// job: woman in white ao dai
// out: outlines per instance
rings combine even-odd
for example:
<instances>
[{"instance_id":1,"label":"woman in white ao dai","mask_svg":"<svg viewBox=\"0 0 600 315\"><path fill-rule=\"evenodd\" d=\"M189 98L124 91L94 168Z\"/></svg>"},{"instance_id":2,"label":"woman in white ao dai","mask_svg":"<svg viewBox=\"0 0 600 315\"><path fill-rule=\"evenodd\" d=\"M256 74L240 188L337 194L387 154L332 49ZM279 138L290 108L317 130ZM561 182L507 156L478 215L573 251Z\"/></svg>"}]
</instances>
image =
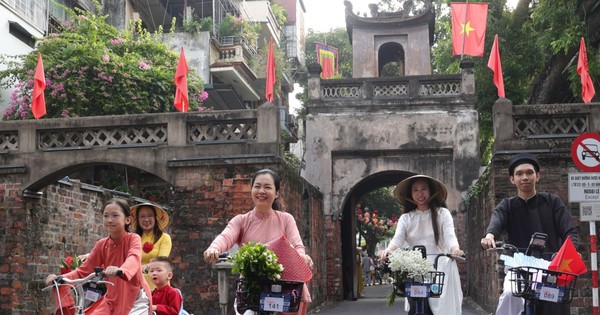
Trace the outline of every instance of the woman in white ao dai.
<instances>
[{"instance_id":1,"label":"woman in white ao dai","mask_svg":"<svg viewBox=\"0 0 600 315\"><path fill-rule=\"evenodd\" d=\"M435 254L444 253L449 253L456 256L461 256L465 253L461 250L455 233L453 219L449 211L445 206L447 191L443 184L436 179L423 175L416 175L405 179L398 184L394 191L395 198L404 206L404 212L398 222L395 234L388 247L379 254L384 259L388 252L407 247L411 248L418 245L426 246L427 258L433 265ZM438 298L429 298L430 314L442 314L447 315L462 314L462 292L457 265L455 261L446 257L439 257L437 270L445 272L445 281L442 295ZM409 306L408 299L405 308Z\"/></svg>"}]
</instances>

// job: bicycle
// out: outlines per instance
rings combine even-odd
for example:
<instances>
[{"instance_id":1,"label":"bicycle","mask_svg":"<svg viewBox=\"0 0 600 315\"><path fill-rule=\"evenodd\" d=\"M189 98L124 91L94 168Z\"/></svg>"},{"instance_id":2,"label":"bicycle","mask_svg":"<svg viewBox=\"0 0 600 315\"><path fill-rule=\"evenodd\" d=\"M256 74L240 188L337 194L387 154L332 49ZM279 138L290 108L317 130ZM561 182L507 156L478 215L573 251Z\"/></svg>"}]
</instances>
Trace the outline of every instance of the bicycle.
<instances>
[{"instance_id":1,"label":"bicycle","mask_svg":"<svg viewBox=\"0 0 600 315\"><path fill-rule=\"evenodd\" d=\"M428 298L439 298L443 292L445 277L445 273L441 271L437 271L438 262L440 257L446 257L457 260L465 261L467 259L463 256L456 256L448 253L432 254L427 254L424 246L415 246L414 249L419 249L424 257L436 255L433 266L434 271L429 271L426 275L409 278L402 284L394 282L394 288L396 295L414 299L414 303L411 303L411 309L414 305L414 315L424 315L429 313L429 307Z\"/></svg>"},{"instance_id":2,"label":"bicycle","mask_svg":"<svg viewBox=\"0 0 600 315\"><path fill-rule=\"evenodd\" d=\"M523 310L520 315L535 315L537 307L542 301L563 304L571 302L578 275L566 272L551 270L537 266L531 266L521 265L507 268L512 295L524 299ZM545 235L537 233L532 236L530 244L522 258L515 259L511 264L516 264L524 260L531 264L543 264L547 261L535 258L533 254L537 252L540 257L543 254ZM491 248L487 250L508 250L514 254L523 254L517 246L500 241L496 241L496 248ZM501 261L508 258L500 256Z\"/></svg>"},{"instance_id":3,"label":"bicycle","mask_svg":"<svg viewBox=\"0 0 600 315\"><path fill-rule=\"evenodd\" d=\"M74 295L76 301L75 310L75 314L80 315L85 315L86 305L86 301L91 301L92 305L100 300L103 294L99 288L102 285L115 285L111 282L102 280L104 277L103 269L99 267L95 267L93 272L84 278L78 279L69 279L59 275L53 282L53 284L42 289L42 291L46 291L55 288L57 292L59 308L63 313L63 306L60 304L62 300L59 294L59 287L65 285L70 286L72 294ZM120 269L115 276L121 276L123 272Z\"/></svg>"}]
</instances>

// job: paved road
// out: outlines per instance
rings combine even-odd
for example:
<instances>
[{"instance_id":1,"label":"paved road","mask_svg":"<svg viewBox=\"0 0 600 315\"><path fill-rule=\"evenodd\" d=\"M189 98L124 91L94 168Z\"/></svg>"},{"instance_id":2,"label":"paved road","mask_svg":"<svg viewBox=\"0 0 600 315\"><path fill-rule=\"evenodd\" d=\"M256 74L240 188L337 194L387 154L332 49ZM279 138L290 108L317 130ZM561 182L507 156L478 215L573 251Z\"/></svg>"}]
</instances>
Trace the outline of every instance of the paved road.
<instances>
[{"instance_id":1,"label":"paved road","mask_svg":"<svg viewBox=\"0 0 600 315\"><path fill-rule=\"evenodd\" d=\"M309 314L316 315L331 315L354 314L366 314L389 315L408 314L404 310L404 298L397 298L395 303L390 307L387 306L387 296L391 289L391 285L377 285L371 286L365 288L364 297L354 301L343 301L319 307L311 311ZM463 315L486 315L489 314L473 303L465 299L463 306Z\"/></svg>"}]
</instances>

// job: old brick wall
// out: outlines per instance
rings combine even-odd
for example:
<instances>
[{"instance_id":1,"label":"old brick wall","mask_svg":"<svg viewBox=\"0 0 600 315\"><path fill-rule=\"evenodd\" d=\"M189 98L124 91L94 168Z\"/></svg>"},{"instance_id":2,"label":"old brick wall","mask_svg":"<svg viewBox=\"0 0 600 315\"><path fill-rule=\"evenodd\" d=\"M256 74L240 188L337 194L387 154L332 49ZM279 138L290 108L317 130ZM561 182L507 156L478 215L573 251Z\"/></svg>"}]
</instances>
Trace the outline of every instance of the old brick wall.
<instances>
[{"instance_id":1,"label":"old brick wall","mask_svg":"<svg viewBox=\"0 0 600 315\"><path fill-rule=\"evenodd\" d=\"M173 169L179 179L172 190L172 202L168 205L172 210L170 227L166 230L173 237L173 249L171 256L176 264L174 286L181 288L185 295L186 310L196 314L219 314L216 271L202 259L202 253L233 216L251 210L250 182L252 174L259 168L269 167L279 172L282 178L281 197L284 210L294 215L303 238L306 242L306 250L315 262L314 276L309 285L314 306L325 302L331 293L342 296L339 281L341 270L334 257L338 257L339 248L333 251L327 249L339 246L339 228L334 236L326 235L337 230L331 227L330 218L323 215L322 196L320 192L280 162L266 165L184 167ZM62 180L43 189L43 198L21 198L20 176L0 176L1 207L0 240L5 246L0 246L0 314L49 314L54 304L50 293L42 292L43 280L49 273L58 273L61 258L70 255L76 255L88 252L99 238L105 237L100 210L104 202L113 196L111 192L74 181Z\"/></svg>"},{"instance_id":2,"label":"old brick wall","mask_svg":"<svg viewBox=\"0 0 600 315\"><path fill-rule=\"evenodd\" d=\"M489 312L495 310L501 290L503 277L502 266L497 261L499 253L481 251L480 240L484 235L494 208L503 198L514 196L516 192L515 186L510 183L507 168L508 160L511 155L496 155L484 174L472 188L470 196L465 202L464 206L466 210L466 245L468 249L468 261L467 265L468 273L467 282L469 295ZM590 246L589 237L589 223L579 221L579 203L568 204L568 173L577 171L568 153L541 153L537 155L541 164L541 179L537 187L538 191L550 192L559 195L571 212L572 217L579 233L580 240L578 250L582 255L585 263L589 267ZM591 276L589 272L577 279L577 284L572 303L572 315L591 314Z\"/></svg>"},{"instance_id":3,"label":"old brick wall","mask_svg":"<svg viewBox=\"0 0 600 315\"><path fill-rule=\"evenodd\" d=\"M250 194L252 174L259 168L272 168L282 176L281 196L285 210L295 216L301 234L307 229L306 224L310 224L310 235L302 235L304 240L309 239L306 245L308 254L312 255L316 264L314 277L309 284L314 304L319 304L325 301L327 292L326 252L325 231L326 223L323 218L322 197L318 191L280 163L258 165L241 165L181 167L173 170L179 179L173 193L173 223L172 234L174 245L171 256L177 265L177 271L173 281L186 294L185 307L196 314L219 314L217 272L203 260L202 253L235 215L247 212L253 208ZM308 205L312 219L306 222L302 205L305 191L308 195ZM231 295L230 302L234 299Z\"/></svg>"},{"instance_id":4,"label":"old brick wall","mask_svg":"<svg viewBox=\"0 0 600 315\"><path fill-rule=\"evenodd\" d=\"M64 257L77 255L89 252L97 239L104 236L100 209L106 198L101 189L84 189L79 182L61 181L44 189L42 199L28 198L21 197L21 186L15 183L8 183L8 178L17 181L21 178L9 176L3 178L0 190L2 197L0 212L3 227L0 236L5 247L0 252L0 289L0 314L12 314L7 310L11 310L18 314L49 314L54 304L51 293L41 291L44 285L43 280L49 273L58 273L60 262Z\"/></svg>"}]
</instances>

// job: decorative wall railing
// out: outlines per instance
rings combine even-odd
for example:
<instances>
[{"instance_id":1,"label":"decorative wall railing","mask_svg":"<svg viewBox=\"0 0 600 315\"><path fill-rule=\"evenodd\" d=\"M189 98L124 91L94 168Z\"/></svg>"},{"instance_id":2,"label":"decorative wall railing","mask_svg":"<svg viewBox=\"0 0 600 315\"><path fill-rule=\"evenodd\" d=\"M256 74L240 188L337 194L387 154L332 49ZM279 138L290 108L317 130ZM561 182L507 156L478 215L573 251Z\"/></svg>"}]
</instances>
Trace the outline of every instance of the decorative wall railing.
<instances>
[{"instance_id":1,"label":"decorative wall railing","mask_svg":"<svg viewBox=\"0 0 600 315\"><path fill-rule=\"evenodd\" d=\"M494 146L496 152L504 151L533 150L548 150L548 146L555 151L566 151L570 150L573 140L579 135L586 132L598 132L600 128L600 107L596 104L549 104L527 105L513 105L509 99L498 99L493 106Z\"/></svg>"},{"instance_id":2,"label":"decorative wall railing","mask_svg":"<svg viewBox=\"0 0 600 315\"><path fill-rule=\"evenodd\" d=\"M534 106L528 105L513 106L513 127L515 138L566 137L575 137L580 134L585 132L590 131L589 121L591 112L588 110L581 111L581 104L564 104L560 105L538 105Z\"/></svg>"},{"instance_id":3,"label":"decorative wall railing","mask_svg":"<svg viewBox=\"0 0 600 315\"><path fill-rule=\"evenodd\" d=\"M167 124L159 125L125 126L112 127L112 126L88 128L50 130L39 130L37 138L37 147L42 150L88 148L96 147L129 146L144 145L142 146L163 144L167 144Z\"/></svg>"},{"instance_id":4,"label":"decorative wall railing","mask_svg":"<svg viewBox=\"0 0 600 315\"><path fill-rule=\"evenodd\" d=\"M18 131L14 131L10 132L0 132L0 151L9 150L17 150L19 142L18 141Z\"/></svg>"},{"instance_id":5,"label":"decorative wall railing","mask_svg":"<svg viewBox=\"0 0 600 315\"><path fill-rule=\"evenodd\" d=\"M340 99L391 99L415 97L454 97L463 94L462 79L462 75L446 75L442 76L421 76L381 78L343 79L320 80L322 101L334 101Z\"/></svg>"},{"instance_id":6,"label":"decorative wall railing","mask_svg":"<svg viewBox=\"0 0 600 315\"><path fill-rule=\"evenodd\" d=\"M188 124L188 133L190 142L199 143L203 143L215 141L242 141L255 140L257 135L256 133L257 127L256 119L250 120L231 122L233 121L214 122L196 123Z\"/></svg>"},{"instance_id":7,"label":"decorative wall railing","mask_svg":"<svg viewBox=\"0 0 600 315\"><path fill-rule=\"evenodd\" d=\"M268 107L262 106L255 110L219 111L200 113L173 113L74 118L19 121L5 121L0 126L0 153L23 153L39 151L76 150L99 148L123 148L157 146L179 146L220 143L261 142L279 142L279 110L276 106Z\"/></svg>"}]
</instances>

